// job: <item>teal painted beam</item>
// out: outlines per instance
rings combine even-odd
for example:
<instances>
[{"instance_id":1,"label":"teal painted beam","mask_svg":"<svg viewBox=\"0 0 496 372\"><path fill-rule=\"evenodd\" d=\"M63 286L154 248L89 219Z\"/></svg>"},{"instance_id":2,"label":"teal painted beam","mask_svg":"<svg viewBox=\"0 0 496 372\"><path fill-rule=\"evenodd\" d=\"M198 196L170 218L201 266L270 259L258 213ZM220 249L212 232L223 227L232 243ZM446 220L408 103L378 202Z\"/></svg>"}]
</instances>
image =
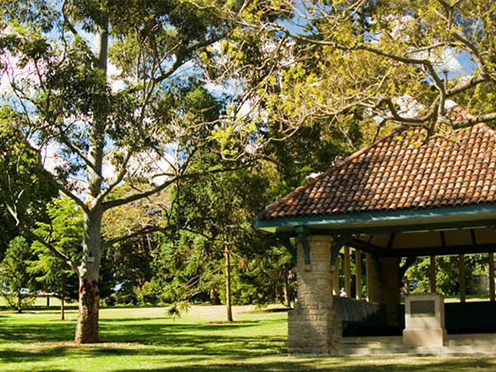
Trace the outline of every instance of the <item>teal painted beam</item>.
<instances>
[{"instance_id":1,"label":"teal painted beam","mask_svg":"<svg viewBox=\"0 0 496 372\"><path fill-rule=\"evenodd\" d=\"M428 220L438 220L432 223L463 223L490 220L494 222L496 219L496 205L473 205L467 206L406 210L399 210L379 212L368 212L332 215L326 216L313 216L281 218L262 220L257 219L256 223L256 227L260 229L276 229L282 227L312 226L318 228L319 226L326 227L335 225L337 229L353 229L356 224L356 229L360 229L360 227L374 229L374 223L378 227L388 225L392 227L398 227L403 223L415 224L415 222L426 225Z\"/></svg>"}]
</instances>

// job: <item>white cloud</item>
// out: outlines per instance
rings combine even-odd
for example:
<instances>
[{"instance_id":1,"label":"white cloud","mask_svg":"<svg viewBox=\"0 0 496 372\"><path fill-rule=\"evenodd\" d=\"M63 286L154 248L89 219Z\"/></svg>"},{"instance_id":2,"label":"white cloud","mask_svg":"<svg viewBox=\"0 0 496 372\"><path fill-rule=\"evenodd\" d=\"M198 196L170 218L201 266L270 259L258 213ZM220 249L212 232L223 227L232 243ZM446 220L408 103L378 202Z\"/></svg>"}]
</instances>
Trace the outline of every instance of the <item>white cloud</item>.
<instances>
[{"instance_id":1,"label":"white cloud","mask_svg":"<svg viewBox=\"0 0 496 372\"><path fill-rule=\"evenodd\" d=\"M463 68L459 61L457 59L458 52L453 49L446 49L443 53L438 61L435 61L438 67L439 67L443 70L447 70L450 72L461 72Z\"/></svg>"},{"instance_id":2,"label":"white cloud","mask_svg":"<svg viewBox=\"0 0 496 372\"><path fill-rule=\"evenodd\" d=\"M415 98L409 95L404 95L396 99L396 103L400 106L399 114L404 117L408 117L411 118L417 116L419 111L425 107L418 102Z\"/></svg>"},{"instance_id":3,"label":"white cloud","mask_svg":"<svg viewBox=\"0 0 496 372\"><path fill-rule=\"evenodd\" d=\"M108 63L107 70L107 74L109 78L109 83L110 87L113 92L117 92L125 88L125 82L121 79L118 77L121 75L122 71L115 65L111 63Z\"/></svg>"}]
</instances>

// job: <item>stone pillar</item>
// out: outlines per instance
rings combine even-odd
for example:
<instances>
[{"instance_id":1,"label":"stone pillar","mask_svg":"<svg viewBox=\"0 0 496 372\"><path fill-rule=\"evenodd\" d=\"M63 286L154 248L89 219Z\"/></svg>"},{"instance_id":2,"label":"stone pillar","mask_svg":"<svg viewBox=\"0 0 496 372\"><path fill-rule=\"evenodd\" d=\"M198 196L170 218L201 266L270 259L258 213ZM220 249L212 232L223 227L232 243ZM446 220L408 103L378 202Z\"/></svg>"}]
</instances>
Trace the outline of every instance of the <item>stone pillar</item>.
<instances>
[{"instance_id":1,"label":"stone pillar","mask_svg":"<svg viewBox=\"0 0 496 372\"><path fill-rule=\"evenodd\" d=\"M338 355L341 336L341 320L334 309L332 296L330 254L332 238L328 236L308 236L308 241L310 248L310 264L305 264L302 244L299 243L297 249L297 299L294 310L290 310L288 314L288 348L290 353Z\"/></svg>"},{"instance_id":2,"label":"stone pillar","mask_svg":"<svg viewBox=\"0 0 496 372\"><path fill-rule=\"evenodd\" d=\"M334 265L331 269L332 275L331 273L332 279L333 287L333 295L338 296L340 296L340 290L339 275L340 275L339 271L340 259L339 255L335 258L335 262Z\"/></svg>"},{"instance_id":3,"label":"stone pillar","mask_svg":"<svg viewBox=\"0 0 496 372\"><path fill-rule=\"evenodd\" d=\"M379 257L367 254L367 264L366 269L367 273L367 301L372 302L386 304L386 309L388 321L391 326L399 325L400 320L399 311L401 281L399 275L400 258Z\"/></svg>"}]
</instances>

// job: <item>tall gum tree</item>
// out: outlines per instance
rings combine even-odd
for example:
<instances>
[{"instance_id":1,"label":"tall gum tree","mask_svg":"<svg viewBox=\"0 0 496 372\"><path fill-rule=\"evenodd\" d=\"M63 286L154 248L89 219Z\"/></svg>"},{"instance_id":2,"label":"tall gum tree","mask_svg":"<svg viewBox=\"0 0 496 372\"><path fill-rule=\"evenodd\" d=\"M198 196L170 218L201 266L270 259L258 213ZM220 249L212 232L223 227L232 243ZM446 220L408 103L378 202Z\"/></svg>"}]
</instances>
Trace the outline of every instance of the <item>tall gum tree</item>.
<instances>
[{"instance_id":1,"label":"tall gum tree","mask_svg":"<svg viewBox=\"0 0 496 372\"><path fill-rule=\"evenodd\" d=\"M428 134L449 136L448 131L465 128L481 122L494 122L496 118L494 89L496 85L496 66L494 58L496 41L494 32L496 8L495 2L481 0L428 0L424 1L368 0L345 1L341 0L286 0L291 6L292 14L286 22L261 22L244 19L240 21L267 33L280 34L288 57L277 73L278 78L272 81L267 80L263 101L272 120L279 123L281 130L288 133L318 121L325 121L335 127L346 127L347 122L359 121L370 130L372 139L375 132L398 124L425 128ZM454 119L449 110L454 102L469 109L471 115ZM260 0L267 8L275 6L269 1Z\"/></svg>"},{"instance_id":2,"label":"tall gum tree","mask_svg":"<svg viewBox=\"0 0 496 372\"><path fill-rule=\"evenodd\" d=\"M85 0L45 1L1 0L0 41L2 84L9 81L9 88L2 90L2 123L21 140L12 145L6 132L1 140L10 146L2 155L0 162L20 165L26 154L36 155L37 162L29 165L36 174L26 182L7 173L0 175L6 182L2 192L10 195L8 207L21 229L33 239L43 244L75 271L79 278L79 313L74 340L79 343L99 342L99 278L102 253L102 218L110 210L157 194L179 180L194 176L188 167L200 147L208 146L224 133L231 133L228 114L223 119L211 118L209 106L191 110L186 106L195 106L195 94L186 104L178 105L171 97L171 92L187 88L186 81L207 79L205 56L214 51L216 43L227 40L236 35L233 44L241 44L242 36L251 33L249 29L242 31L242 23L235 20L243 17L276 19L279 13L233 1L211 1L208 7L197 6L199 2L184 0L144 1L111 1ZM82 209L84 218L82 260L76 263L49 241L32 231L24 221L24 211L19 204L30 187L42 179L47 180L52 186L70 198ZM135 178L141 179L127 195L115 197L112 191L124 181L132 183ZM161 226L147 226L129 235L159 231ZM221 172L237 166L234 162L230 166L206 169L199 172ZM237 160L241 160L247 143L237 146ZM215 74L216 79L226 79L228 71ZM208 63L210 75L216 64ZM120 236L111 241L121 241Z\"/></svg>"}]
</instances>

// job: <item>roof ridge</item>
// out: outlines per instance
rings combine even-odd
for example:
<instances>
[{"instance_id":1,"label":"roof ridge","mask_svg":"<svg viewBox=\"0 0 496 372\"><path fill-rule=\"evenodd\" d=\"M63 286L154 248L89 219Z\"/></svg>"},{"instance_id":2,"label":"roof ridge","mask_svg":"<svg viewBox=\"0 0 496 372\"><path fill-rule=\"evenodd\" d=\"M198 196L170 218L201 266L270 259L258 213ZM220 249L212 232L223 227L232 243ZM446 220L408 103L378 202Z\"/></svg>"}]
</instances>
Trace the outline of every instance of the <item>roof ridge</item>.
<instances>
[{"instance_id":1,"label":"roof ridge","mask_svg":"<svg viewBox=\"0 0 496 372\"><path fill-rule=\"evenodd\" d=\"M474 117L471 112L467 109L460 105L456 104L456 105L449 109L449 111L453 111L457 112L462 115L466 115L469 118L474 118ZM496 130L492 128L485 122L479 122L469 127L470 131L471 130L476 127L479 127L486 130L490 132L490 134L496 136ZM462 130L465 129L469 129L467 128L462 128Z\"/></svg>"},{"instance_id":2,"label":"roof ridge","mask_svg":"<svg viewBox=\"0 0 496 372\"><path fill-rule=\"evenodd\" d=\"M355 152L349 156L333 165L325 172L322 175L338 168L339 168L365 153L374 147L390 138L392 136L409 129L413 129L405 125L401 125L396 127L392 129L390 133L382 136L370 144L363 148ZM320 177L321 175L317 176Z\"/></svg>"},{"instance_id":3,"label":"roof ridge","mask_svg":"<svg viewBox=\"0 0 496 372\"><path fill-rule=\"evenodd\" d=\"M489 132L488 134L492 135L496 137L496 130L490 127L487 123L483 122L477 124L474 126L478 126L483 129L487 132Z\"/></svg>"}]
</instances>

